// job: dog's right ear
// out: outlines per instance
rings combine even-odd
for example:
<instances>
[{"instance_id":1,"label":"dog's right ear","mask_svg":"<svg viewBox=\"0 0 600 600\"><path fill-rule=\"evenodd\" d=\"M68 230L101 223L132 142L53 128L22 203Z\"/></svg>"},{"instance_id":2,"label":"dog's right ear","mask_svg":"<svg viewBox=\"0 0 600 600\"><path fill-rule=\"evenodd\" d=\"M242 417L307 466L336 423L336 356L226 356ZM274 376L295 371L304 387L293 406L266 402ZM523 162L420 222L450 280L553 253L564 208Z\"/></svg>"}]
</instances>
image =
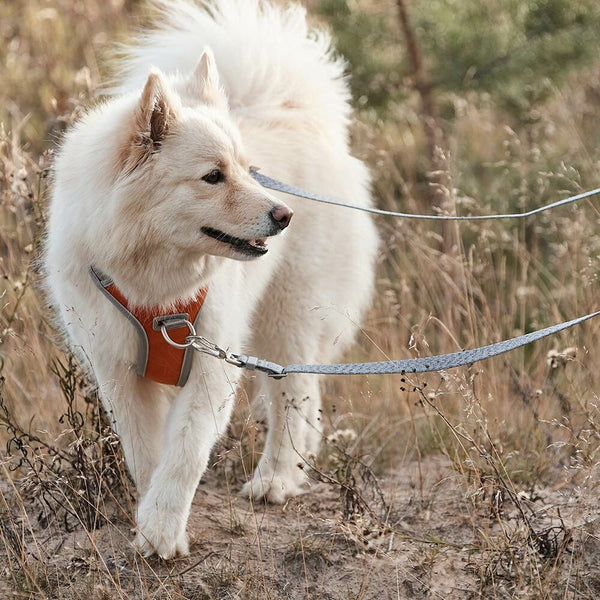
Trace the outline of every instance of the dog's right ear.
<instances>
[{"instance_id":1,"label":"dog's right ear","mask_svg":"<svg viewBox=\"0 0 600 600\"><path fill-rule=\"evenodd\" d=\"M133 129L122 152L121 159L122 172L131 173L147 160L151 154L157 152L176 118L179 104L178 98L172 93L164 76L160 71L153 71L149 75L135 110L133 122Z\"/></svg>"},{"instance_id":2,"label":"dog's right ear","mask_svg":"<svg viewBox=\"0 0 600 600\"><path fill-rule=\"evenodd\" d=\"M135 122L138 133L145 141L156 149L167 135L170 126L175 117L176 106L175 99L169 89L166 80L160 71L152 71L148 77L135 113Z\"/></svg>"}]
</instances>

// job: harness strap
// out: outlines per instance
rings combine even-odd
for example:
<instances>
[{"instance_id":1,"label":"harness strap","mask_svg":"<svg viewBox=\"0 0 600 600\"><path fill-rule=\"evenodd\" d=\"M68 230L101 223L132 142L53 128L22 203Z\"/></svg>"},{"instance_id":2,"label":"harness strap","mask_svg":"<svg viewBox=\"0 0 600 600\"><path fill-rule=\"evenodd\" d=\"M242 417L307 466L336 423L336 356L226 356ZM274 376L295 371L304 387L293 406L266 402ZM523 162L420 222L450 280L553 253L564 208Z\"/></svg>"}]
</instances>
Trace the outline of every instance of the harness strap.
<instances>
[{"instance_id":1,"label":"harness strap","mask_svg":"<svg viewBox=\"0 0 600 600\"><path fill-rule=\"evenodd\" d=\"M89 267L89 273L94 283L111 303L125 315L134 327L138 335L139 347L136 371L139 376L160 383L182 387L187 381L192 366L193 351L190 347L178 348L166 342L161 331L163 325L169 332L170 339L183 345L189 332L186 322L197 323L208 288L201 289L195 298L189 301L177 303L173 309L165 311L159 308L136 307L130 304L111 279L94 267Z\"/></svg>"}]
</instances>

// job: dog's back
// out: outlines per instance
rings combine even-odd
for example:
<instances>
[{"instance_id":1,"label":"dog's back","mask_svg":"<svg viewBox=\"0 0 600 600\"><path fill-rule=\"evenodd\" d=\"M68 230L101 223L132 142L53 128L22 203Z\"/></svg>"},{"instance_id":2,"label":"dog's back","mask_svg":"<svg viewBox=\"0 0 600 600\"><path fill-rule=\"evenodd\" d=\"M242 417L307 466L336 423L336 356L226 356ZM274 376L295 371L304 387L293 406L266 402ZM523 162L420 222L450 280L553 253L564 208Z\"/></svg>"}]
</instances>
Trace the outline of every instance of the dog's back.
<instances>
[{"instance_id":1,"label":"dog's back","mask_svg":"<svg viewBox=\"0 0 600 600\"><path fill-rule=\"evenodd\" d=\"M191 72L205 47L212 48L231 112L273 122L303 113L321 130L331 135L330 143L338 143L347 139L347 126L350 117L349 94L344 72L346 62L332 51L330 36L324 31L307 28L305 9L296 3L283 8L261 0L224 0L200 6L189 0L152 0L158 19L156 29L142 33L130 46L121 46L116 60L117 82L112 91L120 92L140 89L150 68L155 67L170 75Z\"/></svg>"}]
</instances>

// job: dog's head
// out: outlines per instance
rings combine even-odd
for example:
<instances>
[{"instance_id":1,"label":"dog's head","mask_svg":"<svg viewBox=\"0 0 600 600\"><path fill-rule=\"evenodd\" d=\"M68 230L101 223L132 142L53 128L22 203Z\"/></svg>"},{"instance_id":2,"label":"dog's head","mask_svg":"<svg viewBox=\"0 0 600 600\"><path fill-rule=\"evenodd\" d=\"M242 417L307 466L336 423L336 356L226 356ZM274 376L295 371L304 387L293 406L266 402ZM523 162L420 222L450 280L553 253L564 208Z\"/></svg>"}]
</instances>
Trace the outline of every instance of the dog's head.
<instances>
[{"instance_id":1,"label":"dog's head","mask_svg":"<svg viewBox=\"0 0 600 600\"><path fill-rule=\"evenodd\" d=\"M249 172L250 165L244 153L240 134L228 113L226 99L219 85L218 75L211 52L204 52L193 75L185 80L170 80L156 70L150 74L133 112L118 158L117 170L123 216L146 225L146 230L151 231L154 244L175 245L178 249L200 255L207 254L245 260L261 256L267 252L266 239L282 231L289 223L293 213L287 206L273 197L254 181Z\"/></svg>"}]
</instances>

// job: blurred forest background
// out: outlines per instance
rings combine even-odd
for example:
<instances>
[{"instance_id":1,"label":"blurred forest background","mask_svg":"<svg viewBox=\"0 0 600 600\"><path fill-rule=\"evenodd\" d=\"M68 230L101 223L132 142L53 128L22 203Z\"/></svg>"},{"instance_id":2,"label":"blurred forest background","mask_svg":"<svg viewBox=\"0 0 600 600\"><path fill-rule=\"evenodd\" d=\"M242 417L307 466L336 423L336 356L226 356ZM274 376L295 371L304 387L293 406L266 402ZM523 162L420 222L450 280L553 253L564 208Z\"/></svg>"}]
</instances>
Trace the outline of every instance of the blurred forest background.
<instances>
[{"instance_id":1,"label":"blurred forest background","mask_svg":"<svg viewBox=\"0 0 600 600\"><path fill-rule=\"evenodd\" d=\"M352 129L353 151L371 167L375 202L380 208L425 213L485 214L526 210L600 185L600 2L587 0L305 0L311 22L331 28L339 52L347 59L356 117ZM445 597L597 598L600 588L596 518L600 419L599 323L592 321L549 340L471 368L401 381L394 377L339 380L327 382L328 432L349 427L358 433L343 455L361 457L375 476L388 476L403 465L415 464L423 502L422 460L442 456L460 478L471 515L492 519L484 535L476 524L470 533L477 544L468 593ZM141 0L0 0L0 387L6 479L22 477L50 461L83 432L60 416L67 410L94 412L93 394L69 358L52 324L52 312L44 298L38 264L54 153L62 133L91 102L111 73L104 60L113 42L121 41L150 19ZM377 219L384 241L379 268L377 301L349 359L376 360L430 355L484 345L599 309L600 213L595 199L524 220L441 225L411 221ZM41 583L12 537L40 536L39 529L1 534L13 584L21 586L22 597L41 597ZM243 398L232 426L232 441L246 430L249 409ZM79 597L74 593L54 584L47 597ZM22 515L27 513L28 491L18 488ZM237 462L252 462L242 438ZM535 496L550 498L541 513ZM91 449L106 442L92 436ZM20 460L28 447L32 464ZM18 530L23 516L10 521ZM547 507L564 506L558 515ZM563 488L572 495L557 498Z\"/></svg>"}]
</instances>

